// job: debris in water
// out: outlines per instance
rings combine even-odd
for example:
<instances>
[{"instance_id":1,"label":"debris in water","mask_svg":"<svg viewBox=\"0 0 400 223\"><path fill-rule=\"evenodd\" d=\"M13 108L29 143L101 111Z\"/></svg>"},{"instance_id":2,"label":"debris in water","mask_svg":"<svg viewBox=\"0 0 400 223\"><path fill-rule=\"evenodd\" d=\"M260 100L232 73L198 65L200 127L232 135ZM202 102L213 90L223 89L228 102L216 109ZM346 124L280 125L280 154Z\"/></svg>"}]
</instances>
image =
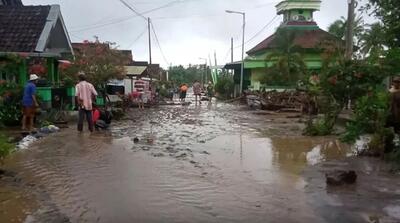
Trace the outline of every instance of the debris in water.
<instances>
[{"instance_id":1,"label":"debris in water","mask_svg":"<svg viewBox=\"0 0 400 223\"><path fill-rule=\"evenodd\" d=\"M210 153L206 151L203 151L202 154L209 155L210 155Z\"/></svg>"},{"instance_id":2,"label":"debris in water","mask_svg":"<svg viewBox=\"0 0 400 223\"><path fill-rule=\"evenodd\" d=\"M153 153L152 156L155 157L163 157L166 155L162 153Z\"/></svg>"},{"instance_id":3,"label":"debris in water","mask_svg":"<svg viewBox=\"0 0 400 223\"><path fill-rule=\"evenodd\" d=\"M185 153L181 153L177 155L176 154L175 158L186 158L188 155Z\"/></svg>"},{"instance_id":4,"label":"debris in water","mask_svg":"<svg viewBox=\"0 0 400 223\"><path fill-rule=\"evenodd\" d=\"M345 184L353 184L355 183L357 179L357 175L355 171L351 170L349 171L339 170L335 170L331 172L326 174L326 182L328 185L335 186L339 186Z\"/></svg>"},{"instance_id":5,"label":"debris in water","mask_svg":"<svg viewBox=\"0 0 400 223\"><path fill-rule=\"evenodd\" d=\"M17 149L28 149L30 145L34 142L38 140L37 138L31 135L29 135L25 137L17 144Z\"/></svg>"},{"instance_id":6,"label":"debris in water","mask_svg":"<svg viewBox=\"0 0 400 223\"><path fill-rule=\"evenodd\" d=\"M309 165L315 165L323 161L324 159L321 153L321 149L322 149L320 145L313 148L313 150L307 153L306 158Z\"/></svg>"},{"instance_id":7,"label":"debris in water","mask_svg":"<svg viewBox=\"0 0 400 223\"><path fill-rule=\"evenodd\" d=\"M139 138L135 137L133 140L134 143L138 143L139 142Z\"/></svg>"}]
</instances>

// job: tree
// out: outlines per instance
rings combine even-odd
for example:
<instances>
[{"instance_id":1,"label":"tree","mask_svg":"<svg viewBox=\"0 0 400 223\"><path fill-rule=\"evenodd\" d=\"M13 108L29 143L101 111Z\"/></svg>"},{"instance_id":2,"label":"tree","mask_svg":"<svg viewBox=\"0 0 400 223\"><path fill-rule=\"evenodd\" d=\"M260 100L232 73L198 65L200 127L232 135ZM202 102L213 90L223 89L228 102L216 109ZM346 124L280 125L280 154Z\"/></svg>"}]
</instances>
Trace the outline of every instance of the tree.
<instances>
[{"instance_id":1,"label":"tree","mask_svg":"<svg viewBox=\"0 0 400 223\"><path fill-rule=\"evenodd\" d=\"M180 84L184 83L189 84L194 83L195 79L201 82L204 78L205 73L204 66L200 65L190 65L186 68L181 65L178 66L174 66L170 67L169 74L170 80L176 83L176 84ZM207 67L207 76L210 73ZM210 80L210 78L207 79Z\"/></svg>"},{"instance_id":2,"label":"tree","mask_svg":"<svg viewBox=\"0 0 400 223\"><path fill-rule=\"evenodd\" d=\"M269 62L273 61L273 65L267 68L267 75L264 75L266 79L262 82L283 83L287 83L284 85L295 85L297 81L302 79L307 72L307 69L301 53L301 49L295 44L296 32L282 28L277 31L275 39L276 41L276 47L272 53L267 56L266 60Z\"/></svg>"},{"instance_id":3,"label":"tree","mask_svg":"<svg viewBox=\"0 0 400 223\"><path fill-rule=\"evenodd\" d=\"M111 79L123 79L126 73L124 66L126 61L126 57L119 51L111 46L115 45L109 42L102 43L97 40L94 42L84 41L84 43L80 44L75 47L75 60L73 64L60 72L65 76L75 80L78 72L81 71L85 72L89 80L98 88L104 89L107 82Z\"/></svg>"},{"instance_id":4,"label":"tree","mask_svg":"<svg viewBox=\"0 0 400 223\"><path fill-rule=\"evenodd\" d=\"M372 15L380 19L383 24L383 29L385 34L384 39L387 45L392 48L397 47L395 48L400 48L400 24L399 26L400 5L397 0L369 0L369 1L364 8L365 10L371 12L372 10Z\"/></svg>"},{"instance_id":5,"label":"tree","mask_svg":"<svg viewBox=\"0 0 400 223\"><path fill-rule=\"evenodd\" d=\"M369 28L365 30L365 31L362 36L361 43L360 48L361 46L361 53L362 53L364 57L369 57L370 59L375 61L384 55L386 46L384 42L385 37L384 28L380 22L377 22L367 26L369 27Z\"/></svg>"},{"instance_id":6,"label":"tree","mask_svg":"<svg viewBox=\"0 0 400 223\"><path fill-rule=\"evenodd\" d=\"M343 40L344 40L346 31L346 23L347 23L344 17L341 17L341 19L337 20L331 24L328 28L328 32Z\"/></svg>"}]
</instances>

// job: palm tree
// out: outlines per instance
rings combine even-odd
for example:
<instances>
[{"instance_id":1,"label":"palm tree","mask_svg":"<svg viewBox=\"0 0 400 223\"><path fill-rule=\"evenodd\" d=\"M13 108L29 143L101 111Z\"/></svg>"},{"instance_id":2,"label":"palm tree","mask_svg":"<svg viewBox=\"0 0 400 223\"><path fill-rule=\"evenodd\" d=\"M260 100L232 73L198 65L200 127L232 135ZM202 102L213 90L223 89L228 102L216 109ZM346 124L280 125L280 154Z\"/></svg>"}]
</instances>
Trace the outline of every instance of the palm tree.
<instances>
[{"instance_id":1,"label":"palm tree","mask_svg":"<svg viewBox=\"0 0 400 223\"><path fill-rule=\"evenodd\" d=\"M384 42L385 37L385 33L384 28L380 22L375 22L377 23L370 24L368 29L366 29L362 36L361 43L361 53L362 53L364 57L369 57L372 59L377 59L381 56L382 56L384 52L387 47Z\"/></svg>"},{"instance_id":2,"label":"palm tree","mask_svg":"<svg viewBox=\"0 0 400 223\"><path fill-rule=\"evenodd\" d=\"M296 32L291 30L283 29L278 29L275 39L275 48L273 52L266 57L266 61L271 62L272 60L273 65L267 68L267 73L274 75L279 74L278 78L284 81L289 84L294 84L303 77L306 73L306 66L301 53L300 52L300 47L296 46L294 41L296 37Z\"/></svg>"},{"instance_id":3,"label":"palm tree","mask_svg":"<svg viewBox=\"0 0 400 223\"><path fill-rule=\"evenodd\" d=\"M328 27L328 32L341 39L344 39L345 37L346 23L347 23L344 17L341 17L341 19L337 20Z\"/></svg>"},{"instance_id":4,"label":"palm tree","mask_svg":"<svg viewBox=\"0 0 400 223\"><path fill-rule=\"evenodd\" d=\"M341 19L337 20L328 27L328 32L334 35L343 40L345 39L346 32L347 28L347 19L342 16ZM354 36L356 40L355 42L358 44L364 31L364 22L363 17L359 16L355 19L354 26Z\"/></svg>"}]
</instances>

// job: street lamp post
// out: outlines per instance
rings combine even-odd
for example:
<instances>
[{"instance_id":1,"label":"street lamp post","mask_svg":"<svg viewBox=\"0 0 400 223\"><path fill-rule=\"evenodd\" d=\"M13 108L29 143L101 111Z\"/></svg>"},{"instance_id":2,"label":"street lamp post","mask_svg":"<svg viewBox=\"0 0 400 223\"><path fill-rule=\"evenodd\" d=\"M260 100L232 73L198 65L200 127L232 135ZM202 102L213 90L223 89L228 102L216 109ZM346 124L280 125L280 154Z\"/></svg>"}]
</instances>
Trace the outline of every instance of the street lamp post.
<instances>
[{"instance_id":1,"label":"street lamp post","mask_svg":"<svg viewBox=\"0 0 400 223\"><path fill-rule=\"evenodd\" d=\"M246 17L244 12L240 12L236 11L226 10L227 13L235 14L239 14L242 15L243 19L243 24L242 29L243 27L242 42L242 53L241 68L240 85L240 95L242 95L243 87L244 69L244 48L245 42L244 44L245 38L245 29L246 21L245 17Z\"/></svg>"},{"instance_id":2,"label":"street lamp post","mask_svg":"<svg viewBox=\"0 0 400 223\"><path fill-rule=\"evenodd\" d=\"M204 81L203 83L203 79L202 77L203 87L207 82L207 78L208 74L207 69L207 58L201 58L201 57L198 59L203 60L204 60L205 64L204 62L205 66L204 68L204 72L205 78L204 76Z\"/></svg>"}]
</instances>

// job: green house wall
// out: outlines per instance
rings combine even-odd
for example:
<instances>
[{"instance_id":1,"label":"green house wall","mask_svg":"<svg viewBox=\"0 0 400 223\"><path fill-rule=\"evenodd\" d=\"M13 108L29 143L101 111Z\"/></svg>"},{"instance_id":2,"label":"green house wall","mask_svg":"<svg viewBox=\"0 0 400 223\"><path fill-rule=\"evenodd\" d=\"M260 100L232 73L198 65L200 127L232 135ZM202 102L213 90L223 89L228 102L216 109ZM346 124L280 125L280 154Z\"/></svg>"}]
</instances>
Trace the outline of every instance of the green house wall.
<instances>
[{"instance_id":1,"label":"green house wall","mask_svg":"<svg viewBox=\"0 0 400 223\"><path fill-rule=\"evenodd\" d=\"M245 61L245 69L250 70L250 89L259 90L264 87L272 86L267 84L262 86L261 81L266 73L267 67L271 67L275 62L274 60L269 60L265 59L273 52L265 52L260 54L249 56ZM322 58L320 53L304 53L303 56L306 67L310 70L320 70L322 66Z\"/></svg>"}]
</instances>

